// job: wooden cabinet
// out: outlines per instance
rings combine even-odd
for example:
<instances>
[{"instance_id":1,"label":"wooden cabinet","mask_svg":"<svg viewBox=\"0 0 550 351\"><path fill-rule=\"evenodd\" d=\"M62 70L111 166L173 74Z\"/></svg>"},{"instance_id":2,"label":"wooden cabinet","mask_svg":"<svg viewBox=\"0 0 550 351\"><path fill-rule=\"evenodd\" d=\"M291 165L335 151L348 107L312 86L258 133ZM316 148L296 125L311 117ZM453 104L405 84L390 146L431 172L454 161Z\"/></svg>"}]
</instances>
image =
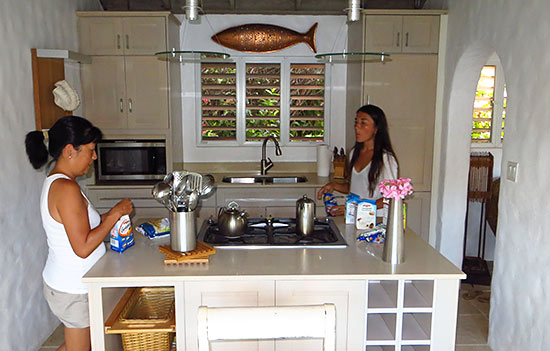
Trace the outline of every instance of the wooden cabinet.
<instances>
[{"instance_id":1,"label":"wooden cabinet","mask_svg":"<svg viewBox=\"0 0 550 351\"><path fill-rule=\"evenodd\" d=\"M166 50L167 46L166 37L166 17L94 17L79 17L79 28L80 50L84 53L90 55L153 55L157 52Z\"/></svg>"},{"instance_id":2,"label":"wooden cabinet","mask_svg":"<svg viewBox=\"0 0 550 351\"><path fill-rule=\"evenodd\" d=\"M239 204L240 208L246 210L250 218L271 216L274 217L295 217L296 209L296 201L304 195L311 199L316 199L316 189L309 187L274 187L266 186L261 188L243 187L238 187L218 188L216 191L216 208L225 207L231 201L235 201ZM317 201L316 206L317 214L324 216L324 208L321 202Z\"/></svg>"},{"instance_id":3,"label":"wooden cabinet","mask_svg":"<svg viewBox=\"0 0 550 351\"><path fill-rule=\"evenodd\" d=\"M169 128L168 107L169 99L167 86L168 82L167 63L152 56L96 56L90 65L83 66L81 71L82 75L84 110L84 115L99 127L108 129L119 128L143 129L150 128Z\"/></svg>"},{"instance_id":4,"label":"wooden cabinet","mask_svg":"<svg viewBox=\"0 0 550 351\"><path fill-rule=\"evenodd\" d=\"M179 66L171 65L166 61L158 59L154 54L160 51L166 51L168 47L179 47L179 21L168 12L77 12L79 28L80 49L92 57L92 63L81 68L81 77L83 92L82 102L84 115L99 127L105 129L108 134L139 134L151 129L166 130L170 129L170 112L171 108L170 91L179 92Z\"/></svg>"},{"instance_id":5,"label":"wooden cabinet","mask_svg":"<svg viewBox=\"0 0 550 351\"><path fill-rule=\"evenodd\" d=\"M364 62L361 68L350 66L348 70L348 77L355 77L362 69L361 90L360 94L350 94L347 102L348 110L364 104L372 104L381 107L387 116L391 140L399 162L400 176L412 179L415 195L409 202L408 226L416 232L422 234L425 240L429 239L429 218L432 186L434 150L434 135L437 113L437 96L442 92L438 84L438 76L441 66L439 60L439 25L442 14L426 11L416 14L398 10L379 12L374 11L365 13L363 26L355 26L350 37L356 39L348 43L356 45L351 49L367 51L382 51L391 53L390 59L383 62ZM353 116L348 113L348 124L352 123Z\"/></svg>"},{"instance_id":6,"label":"wooden cabinet","mask_svg":"<svg viewBox=\"0 0 550 351\"><path fill-rule=\"evenodd\" d=\"M366 51L393 53L437 53L439 45L439 16L417 15L404 16L392 15L365 15L366 39Z\"/></svg>"}]
</instances>

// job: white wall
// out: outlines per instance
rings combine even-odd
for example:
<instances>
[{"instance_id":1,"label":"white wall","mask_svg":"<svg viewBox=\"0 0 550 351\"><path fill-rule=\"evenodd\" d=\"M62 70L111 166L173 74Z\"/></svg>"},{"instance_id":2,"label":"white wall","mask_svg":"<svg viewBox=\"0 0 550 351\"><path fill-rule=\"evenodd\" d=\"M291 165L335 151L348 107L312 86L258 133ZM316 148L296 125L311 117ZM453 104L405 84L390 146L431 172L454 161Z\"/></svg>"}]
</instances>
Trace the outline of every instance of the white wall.
<instances>
[{"instance_id":1,"label":"white wall","mask_svg":"<svg viewBox=\"0 0 550 351\"><path fill-rule=\"evenodd\" d=\"M461 264L469 152L469 130L471 126L472 100L480 69L492 52L496 51L503 65L507 84L508 102L502 165L509 161L520 162L517 183L502 179L492 291L489 342L494 351L526 350L547 350L550 343L550 327L547 321L550 310L550 276L547 271L550 264L550 237L547 232L550 225L550 203L545 188L550 185L550 163L547 158L550 141L550 119L547 98L550 94L550 45L547 39L550 32L550 22L547 17L550 12L550 2L543 0L508 1L496 0L472 1L456 0L430 0L427 5L432 8L449 9L449 22L444 103L443 142L439 198L437 231L441 234L437 242L438 248L457 265Z\"/></svg>"},{"instance_id":2,"label":"white wall","mask_svg":"<svg viewBox=\"0 0 550 351\"><path fill-rule=\"evenodd\" d=\"M2 125L0 132L0 148L2 152L2 176L0 180L0 222L2 242L0 249L0 327L0 350L13 351L37 350L59 322L50 312L42 294L42 281L41 274L47 254L46 238L41 223L38 203L40 190L45 174L32 169L24 151L24 135L35 128L30 48L70 49L78 50L75 10L98 9L97 0L1 0L0 6L0 110Z\"/></svg>"},{"instance_id":3,"label":"white wall","mask_svg":"<svg viewBox=\"0 0 550 351\"><path fill-rule=\"evenodd\" d=\"M251 54L232 50L219 45L210 39L213 34L232 26L250 23L262 23L278 25L302 33L308 30L315 22L319 23L316 33L316 44L318 53L339 51L345 48L347 36L346 16L314 16L228 15L207 15L201 17L201 24L191 24L184 19L180 36L182 50L202 50L227 52L233 57L258 57L262 59L272 57L304 57L313 58L314 54L307 45L303 43L272 53ZM197 113L200 113L200 106L196 106L197 90L200 95L200 81L196 81L198 67L191 63L184 63L182 67L183 144L184 162L259 161L260 157L259 143L245 147L215 147L198 145L197 136ZM332 72L330 80L332 87L331 93L326 102L329 107L326 112L327 123L330 129L328 143L332 146L345 147L345 95L346 73L344 64L334 64L329 68ZM283 155L272 160L276 161L316 161L316 146L303 147L289 146L282 148Z\"/></svg>"}]
</instances>

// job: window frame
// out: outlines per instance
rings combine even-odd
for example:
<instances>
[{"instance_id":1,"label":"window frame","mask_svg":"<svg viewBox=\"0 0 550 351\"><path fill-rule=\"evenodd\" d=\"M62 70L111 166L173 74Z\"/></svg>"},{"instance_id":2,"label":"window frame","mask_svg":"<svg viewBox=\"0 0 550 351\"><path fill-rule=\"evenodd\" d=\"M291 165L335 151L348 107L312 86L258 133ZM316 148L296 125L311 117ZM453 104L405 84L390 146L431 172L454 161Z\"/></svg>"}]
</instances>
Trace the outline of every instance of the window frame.
<instances>
[{"instance_id":1,"label":"window frame","mask_svg":"<svg viewBox=\"0 0 550 351\"><path fill-rule=\"evenodd\" d=\"M325 64L324 114L324 136L323 141L298 141L290 142L290 64L319 64L319 60L308 57L290 57L271 56L267 57L247 56L245 57L233 57L222 62L236 63L236 140L232 141L224 140L202 140L202 92L201 63L195 63L195 82L199 82L195 87L195 131L197 147L243 147L260 145L263 141L246 141L246 64L271 63L280 64L281 68L280 87L281 91L280 98L280 145L287 147L314 147L321 144L330 144L330 98L332 89L331 82L331 64ZM218 60L206 60L203 62L221 62Z\"/></svg>"},{"instance_id":2,"label":"window frame","mask_svg":"<svg viewBox=\"0 0 550 351\"><path fill-rule=\"evenodd\" d=\"M489 142L474 142L471 135L472 129L470 131L471 149L502 148L504 140L501 138L504 104L504 92L506 88L506 85L504 73L502 65L500 61L496 55L492 55L483 66L495 66L495 81L493 99L493 110L491 124L491 138ZM473 119L473 103L472 105L472 121ZM477 92L477 83L475 92Z\"/></svg>"}]
</instances>

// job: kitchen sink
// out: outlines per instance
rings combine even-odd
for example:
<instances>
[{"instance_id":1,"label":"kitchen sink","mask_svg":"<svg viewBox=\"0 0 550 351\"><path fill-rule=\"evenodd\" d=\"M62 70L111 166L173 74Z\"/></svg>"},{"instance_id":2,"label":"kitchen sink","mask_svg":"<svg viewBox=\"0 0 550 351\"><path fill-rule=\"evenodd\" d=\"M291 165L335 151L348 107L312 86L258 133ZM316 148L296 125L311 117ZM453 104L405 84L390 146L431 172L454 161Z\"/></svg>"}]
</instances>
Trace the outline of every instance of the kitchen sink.
<instances>
[{"instance_id":1,"label":"kitchen sink","mask_svg":"<svg viewBox=\"0 0 550 351\"><path fill-rule=\"evenodd\" d=\"M304 176L274 176L252 175L247 176L227 176L223 177L222 182L226 183L247 184L252 184L256 183L265 184L285 184L302 183L307 181L307 178Z\"/></svg>"}]
</instances>

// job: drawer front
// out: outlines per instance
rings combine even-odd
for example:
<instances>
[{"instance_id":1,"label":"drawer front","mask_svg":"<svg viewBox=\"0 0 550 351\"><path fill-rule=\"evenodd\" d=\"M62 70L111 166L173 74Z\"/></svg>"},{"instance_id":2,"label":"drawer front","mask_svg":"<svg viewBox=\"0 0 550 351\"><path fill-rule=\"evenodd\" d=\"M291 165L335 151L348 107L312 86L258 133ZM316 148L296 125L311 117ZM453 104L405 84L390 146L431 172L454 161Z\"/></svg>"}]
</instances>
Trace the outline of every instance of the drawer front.
<instances>
[{"instance_id":1,"label":"drawer front","mask_svg":"<svg viewBox=\"0 0 550 351\"><path fill-rule=\"evenodd\" d=\"M154 199L151 194L152 188L129 188L107 189L88 189L87 194L88 198L96 208L110 208L117 204L121 199L128 198L132 201L134 207L149 207L154 208L163 206Z\"/></svg>"},{"instance_id":2,"label":"drawer front","mask_svg":"<svg viewBox=\"0 0 550 351\"><path fill-rule=\"evenodd\" d=\"M218 188L216 196L217 206L220 207L226 206L231 201L236 201L244 210L248 207L295 207L296 201L305 195L312 199L315 197L315 188L286 188L278 187L268 188L232 187L219 189Z\"/></svg>"}]
</instances>

